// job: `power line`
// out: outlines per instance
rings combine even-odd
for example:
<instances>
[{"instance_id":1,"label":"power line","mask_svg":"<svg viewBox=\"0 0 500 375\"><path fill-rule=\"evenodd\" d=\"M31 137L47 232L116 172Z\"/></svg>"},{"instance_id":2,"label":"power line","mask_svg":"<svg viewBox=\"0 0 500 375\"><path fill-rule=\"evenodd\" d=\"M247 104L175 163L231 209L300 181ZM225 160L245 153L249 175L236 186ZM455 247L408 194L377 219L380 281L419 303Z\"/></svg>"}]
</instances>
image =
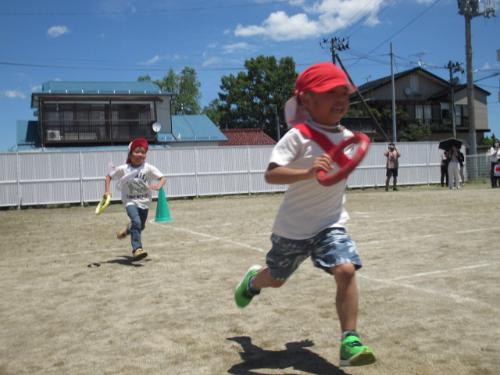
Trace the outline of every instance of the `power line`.
<instances>
[{"instance_id":1,"label":"power line","mask_svg":"<svg viewBox=\"0 0 500 375\"><path fill-rule=\"evenodd\" d=\"M367 55L371 54L373 52L383 45L388 41L392 39L403 31L411 25L418 19L433 8L434 6L438 4L441 0L435 0L435 1L404 25L394 33L377 45L366 54ZM359 60L350 65L351 66L355 65L361 58Z\"/></svg>"},{"instance_id":2,"label":"power line","mask_svg":"<svg viewBox=\"0 0 500 375\"><path fill-rule=\"evenodd\" d=\"M16 66L20 67L43 68L70 69L93 70L109 70L132 71L165 71L167 68L154 68L145 66L125 67L107 67L99 66L101 67L91 66L63 65L47 64L38 64L18 62L4 61L0 61L0 66ZM240 70L245 69L243 65L240 67L232 67L196 68L197 71L225 71Z\"/></svg>"},{"instance_id":3,"label":"power line","mask_svg":"<svg viewBox=\"0 0 500 375\"><path fill-rule=\"evenodd\" d=\"M277 4L283 5L283 1L276 0L278 1L271 1L259 3L254 2L226 5L215 5L180 8L145 10L139 10L133 9L126 11L38 11L14 12L4 11L0 12L0 16L15 16L19 17L32 16L85 16L94 15L105 16L146 15L165 14L212 10L225 9L232 9L261 6L267 6Z\"/></svg>"}]
</instances>

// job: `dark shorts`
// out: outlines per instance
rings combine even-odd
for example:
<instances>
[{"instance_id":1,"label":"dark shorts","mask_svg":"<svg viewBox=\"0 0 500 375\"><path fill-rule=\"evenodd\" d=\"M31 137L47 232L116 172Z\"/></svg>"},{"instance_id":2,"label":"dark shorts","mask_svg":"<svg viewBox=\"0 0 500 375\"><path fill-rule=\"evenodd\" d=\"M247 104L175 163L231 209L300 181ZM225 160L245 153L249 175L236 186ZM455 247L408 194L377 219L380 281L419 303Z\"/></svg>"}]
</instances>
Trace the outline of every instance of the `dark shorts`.
<instances>
[{"instance_id":1,"label":"dark shorts","mask_svg":"<svg viewBox=\"0 0 500 375\"><path fill-rule=\"evenodd\" d=\"M398 169L396 168L387 168L386 171L386 177L398 177Z\"/></svg>"},{"instance_id":2,"label":"dark shorts","mask_svg":"<svg viewBox=\"0 0 500 375\"><path fill-rule=\"evenodd\" d=\"M356 269L361 268L362 264L354 242L344 228L329 228L322 231L310 239L300 240L294 240L278 236L274 234L271 236L272 248L268 253L266 259L266 263L269 268L271 275L274 279L285 280L293 273L306 258L310 256L314 266L322 269L329 273L331 268L341 264L350 263L354 265Z\"/></svg>"}]
</instances>

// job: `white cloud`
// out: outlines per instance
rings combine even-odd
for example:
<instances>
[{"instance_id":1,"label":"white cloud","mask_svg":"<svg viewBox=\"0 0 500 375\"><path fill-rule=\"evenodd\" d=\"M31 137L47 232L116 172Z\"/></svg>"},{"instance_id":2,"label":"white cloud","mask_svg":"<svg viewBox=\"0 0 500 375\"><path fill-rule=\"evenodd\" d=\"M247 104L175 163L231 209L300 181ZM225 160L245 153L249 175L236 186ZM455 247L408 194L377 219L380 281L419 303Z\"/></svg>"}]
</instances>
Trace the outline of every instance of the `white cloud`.
<instances>
[{"instance_id":1,"label":"white cloud","mask_svg":"<svg viewBox=\"0 0 500 375\"><path fill-rule=\"evenodd\" d=\"M33 87L32 85L31 91L34 92L40 92L42 89L42 85L34 85Z\"/></svg>"},{"instance_id":2,"label":"white cloud","mask_svg":"<svg viewBox=\"0 0 500 375\"><path fill-rule=\"evenodd\" d=\"M156 55L142 63L145 65L152 65L156 63L162 59L160 57L157 53Z\"/></svg>"},{"instance_id":3,"label":"white cloud","mask_svg":"<svg viewBox=\"0 0 500 375\"><path fill-rule=\"evenodd\" d=\"M166 55L155 54L154 56L149 59L145 61L141 61L140 64L143 65L153 65L158 63L162 61L178 61L184 59L184 56L177 53L171 55L166 54Z\"/></svg>"},{"instance_id":4,"label":"white cloud","mask_svg":"<svg viewBox=\"0 0 500 375\"><path fill-rule=\"evenodd\" d=\"M69 33L69 30L67 26L59 25L58 25L50 27L47 31L47 33L50 37L55 38L59 37L67 33Z\"/></svg>"},{"instance_id":5,"label":"white cloud","mask_svg":"<svg viewBox=\"0 0 500 375\"><path fill-rule=\"evenodd\" d=\"M206 67L219 64L222 60L218 57L217 57L211 56L213 57L206 57L203 62L202 65L204 67Z\"/></svg>"},{"instance_id":6,"label":"white cloud","mask_svg":"<svg viewBox=\"0 0 500 375\"><path fill-rule=\"evenodd\" d=\"M300 5L303 11L293 15L290 15L283 11L277 11L272 13L259 25L244 25L238 24L235 29L234 34L240 37L263 36L277 41L296 40L317 37L321 35L328 34L347 27L352 24L364 18L366 24L372 26L379 23L377 15L384 3L384 0L321 0L309 5L304 1L291 0L290 5Z\"/></svg>"},{"instance_id":7,"label":"white cloud","mask_svg":"<svg viewBox=\"0 0 500 375\"><path fill-rule=\"evenodd\" d=\"M252 46L249 44L245 42L241 42L237 43L229 44L223 46L223 49L225 53L234 53L238 51L247 50L252 49Z\"/></svg>"},{"instance_id":8,"label":"white cloud","mask_svg":"<svg viewBox=\"0 0 500 375\"><path fill-rule=\"evenodd\" d=\"M2 96L4 96L8 98L19 99L23 99L26 97L24 93L20 91L16 90L6 90L2 92Z\"/></svg>"}]
</instances>

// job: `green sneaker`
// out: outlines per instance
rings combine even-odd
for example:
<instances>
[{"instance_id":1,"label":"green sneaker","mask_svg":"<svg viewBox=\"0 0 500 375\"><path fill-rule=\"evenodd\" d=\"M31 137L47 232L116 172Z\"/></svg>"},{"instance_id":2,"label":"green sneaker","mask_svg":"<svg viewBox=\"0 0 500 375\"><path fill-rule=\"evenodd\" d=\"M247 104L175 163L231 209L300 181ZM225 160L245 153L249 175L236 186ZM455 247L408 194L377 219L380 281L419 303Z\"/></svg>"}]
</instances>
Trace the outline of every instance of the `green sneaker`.
<instances>
[{"instance_id":1,"label":"green sneaker","mask_svg":"<svg viewBox=\"0 0 500 375\"><path fill-rule=\"evenodd\" d=\"M344 338L341 343L340 354L340 366L359 366L371 364L376 361L375 356L372 349L368 346L363 345L357 335L351 334Z\"/></svg>"},{"instance_id":2,"label":"green sneaker","mask_svg":"<svg viewBox=\"0 0 500 375\"><path fill-rule=\"evenodd\" d=\"M248 290L248 286L250 279L254 277L262 267L258 265L254 265L249 268L240 282L237 286L234 293L235 303L239 308L243 308L247 306L251 301L254 296L260 293L260 291L256 293L252 293Z\"/></svg>"}]
</instances>

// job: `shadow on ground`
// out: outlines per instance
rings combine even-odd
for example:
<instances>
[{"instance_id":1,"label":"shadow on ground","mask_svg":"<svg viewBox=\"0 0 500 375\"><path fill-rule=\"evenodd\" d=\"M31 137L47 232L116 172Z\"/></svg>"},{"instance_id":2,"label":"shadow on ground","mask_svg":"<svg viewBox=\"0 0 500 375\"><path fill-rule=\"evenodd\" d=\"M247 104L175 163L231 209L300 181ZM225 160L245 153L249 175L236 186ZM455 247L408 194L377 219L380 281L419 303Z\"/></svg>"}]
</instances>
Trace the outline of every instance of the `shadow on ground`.
<instances>
[{"instance_id":1,"label":"shadow on ground","mask_svg":"<svg viewBox=\"0 0 500 375\"><path fill-rule=\"evenodd\" d=\"M292 342L285 344L286 350L275 351L263 349L253 344L250 337L242 336L232 337L226 339L239 343L244 351L239 353L243 362L242 362L231 367L227 373L238 375L259 375L263 374L253 370L285 369L292 368L296 370L318 375L349 375L319 355L305 348L314 346L313 340L304 340L297 342Z\"/></svg>"},{"instance_id":2,"label":"shadow on ground","mask_svg":"<svg viewBox=\"0 0 500 375\"><path fill-rule=\"evenodd\" d=\"M93 262L88 264L87 267L92 268L100 267L103 264L116 264L135 267L142 267L144 266L143 262L149 262L151 259L148 258L141 261L140 262L135 260L132 256L124 255L122 255L118 257L117 258L105 261L99 262Z\"/></svg>"}]
</instances>

